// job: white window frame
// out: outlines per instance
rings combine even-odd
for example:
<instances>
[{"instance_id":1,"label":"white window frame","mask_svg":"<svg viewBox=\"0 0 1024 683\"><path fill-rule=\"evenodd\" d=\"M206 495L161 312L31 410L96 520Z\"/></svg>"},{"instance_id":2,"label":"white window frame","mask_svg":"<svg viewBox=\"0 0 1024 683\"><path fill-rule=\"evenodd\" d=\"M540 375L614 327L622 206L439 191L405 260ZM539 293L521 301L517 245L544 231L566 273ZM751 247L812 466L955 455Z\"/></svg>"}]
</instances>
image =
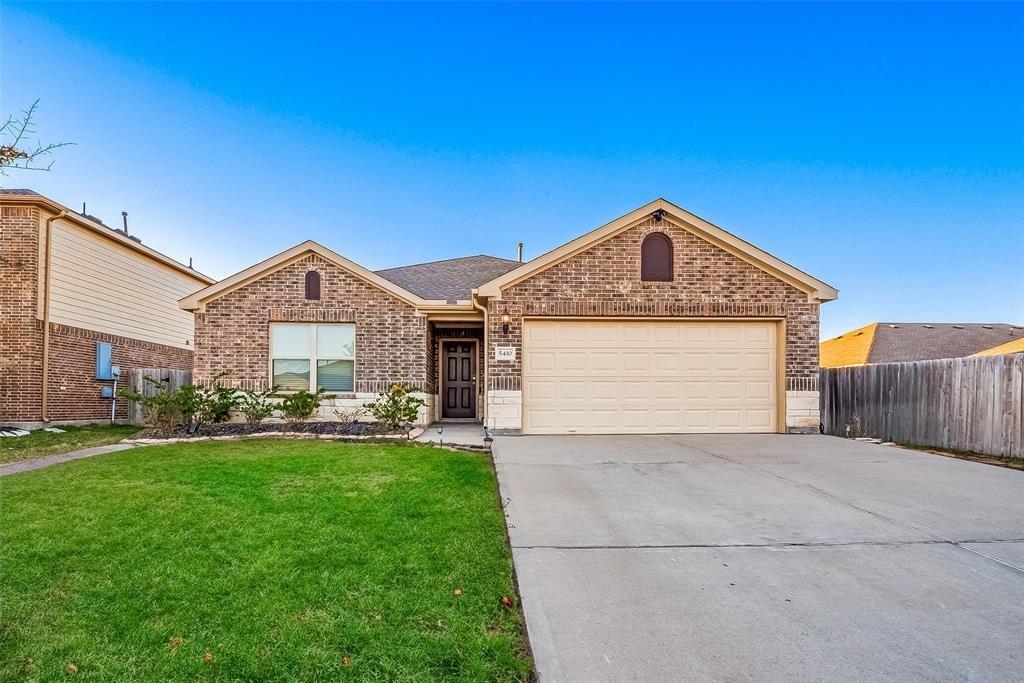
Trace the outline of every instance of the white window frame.
<instances>
[{"instance_id":1,"label":"white window frame","mask_svg":"<svg viewBox=\"0 0 1024 683\"><path fill-rule=\"evenodd\" d=\"M355 323L302 323L280 322L270 324L268 331L268 368L269 386L273 388L274 374L274 360L305 360L309 362L310 386L306 390L312 392L316 392L317 382L317 363L318 359L317 337L317 326L350 326L353 331L353 349L352 353L353 373L353 385L351 391L343 392L330 392L339 395L347 395L355 393L357 367L357 358L356 327ZM278 326L301 327L308 327L309 338L310 357L300 356L281 356L275 355L273 345L273 328ZM281 390L279 394L294 394L299 390ZM321 360L343 360L336 358L324 358Z\"/></svg>"}]
</instances>

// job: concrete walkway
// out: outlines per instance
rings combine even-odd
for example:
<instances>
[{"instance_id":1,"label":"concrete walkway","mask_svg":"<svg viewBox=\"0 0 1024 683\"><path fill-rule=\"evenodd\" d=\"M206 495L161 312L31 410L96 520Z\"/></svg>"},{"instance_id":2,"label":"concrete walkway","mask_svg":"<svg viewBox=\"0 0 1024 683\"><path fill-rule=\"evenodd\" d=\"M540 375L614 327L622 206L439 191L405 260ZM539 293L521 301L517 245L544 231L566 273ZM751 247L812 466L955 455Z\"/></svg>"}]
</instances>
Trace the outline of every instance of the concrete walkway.
<instances>
[{"instance_id":1,"label":"concrete walkway","mask_svg":"<svg viewBox=\"0 0 1024 683\"><path fill-rule=\"evenodd\" d=\"M873 681L1020 680L1024 658L1024 472L826 436L738 435L496 438L494 454L530 640L541 681L636 681L730 680Z\"/></svg>"},{"instance_id":2,"label":"concrete walkway","mask_svg":"<svg viewBox=\"0 0 1024 683\"><path fill-rule=\"evenodd\" d=\"M136 447L132 444L112 444L83 449L68 453L52 455L43 457L0 465L0 476L5 476L42 468L69 461L128 449Z\"/></svg>"},{"instance_id":3,"label":"concrete walkway","mask_svg":"<svg viewBox=\"0 0 1024 683\"><path fill-rule=\"evenodd\" d=\"M484 432L482 424L478 422L436 422L425 429L423 433L413 440L418 442L441 443L452 445L484 446ZM437 430L438 425L443 428L443 433L439 434Z\"/></svg>"}]
</instances>

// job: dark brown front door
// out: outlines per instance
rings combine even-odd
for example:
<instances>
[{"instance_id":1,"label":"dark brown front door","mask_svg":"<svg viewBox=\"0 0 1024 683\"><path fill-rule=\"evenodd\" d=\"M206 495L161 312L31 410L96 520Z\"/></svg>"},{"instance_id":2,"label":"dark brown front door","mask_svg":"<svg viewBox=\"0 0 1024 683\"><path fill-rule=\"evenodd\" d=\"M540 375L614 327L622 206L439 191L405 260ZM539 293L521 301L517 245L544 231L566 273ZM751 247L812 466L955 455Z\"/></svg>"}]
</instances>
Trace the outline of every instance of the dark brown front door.
<instances>
[{"instance_id":1,"label":"dark brown front door","mask_svg":"<svg viewBox=\"0 0 1024 683\"><path fill-rule=\"evenodd\" d=\"M443 342L444 395L442 417L449 418L476 418L476 400L475 379L476 371L475 344L471 342Z\"/></svg>"}]
</instances>

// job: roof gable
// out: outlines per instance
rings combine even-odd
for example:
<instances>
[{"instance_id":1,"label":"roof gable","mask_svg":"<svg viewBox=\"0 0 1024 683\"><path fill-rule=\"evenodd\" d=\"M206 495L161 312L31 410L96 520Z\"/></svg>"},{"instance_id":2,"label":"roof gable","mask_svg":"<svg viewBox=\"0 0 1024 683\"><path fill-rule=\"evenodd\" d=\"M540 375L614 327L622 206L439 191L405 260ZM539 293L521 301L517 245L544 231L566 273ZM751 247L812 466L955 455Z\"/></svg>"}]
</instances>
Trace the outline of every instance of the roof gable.
<instances>
[{"instance_id":1,"label":"roof gable","mask_svg":"<svg viewBox=\"0 0 1024 683\"><path fill-rule=\"evenodd\" d=\"M836 299L839 293L832 287L720 228L663 199L658 199L601 227L587 233L480 286L477 292L480 296L500 297L502 290L528 278L632 227L655 212L662 212L682 228L807 293L809 298L820 302Z\"/></svg>"},{"instance_id":2,"label":"roof gable","mask_svg":"<svg viewBox=\"0 0 1024 683\"><path fill-rule=\"evenodd\" d=\"M179 300L179 306L185 310L202 311L207 303L296 262L312 254L316 254L328 262L414 306L421 306L439 302L425 299L390 281L312 240L308 240Z\"/></svg>"}]
</instances>

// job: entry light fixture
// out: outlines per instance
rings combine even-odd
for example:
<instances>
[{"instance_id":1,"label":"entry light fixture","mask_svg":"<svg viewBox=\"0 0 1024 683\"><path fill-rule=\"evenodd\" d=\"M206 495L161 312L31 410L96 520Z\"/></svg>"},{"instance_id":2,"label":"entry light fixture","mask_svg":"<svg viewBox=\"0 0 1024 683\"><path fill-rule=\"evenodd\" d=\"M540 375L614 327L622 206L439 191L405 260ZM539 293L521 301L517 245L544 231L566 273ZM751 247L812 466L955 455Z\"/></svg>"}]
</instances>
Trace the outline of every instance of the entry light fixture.
<instances>
[{"instance_id":1,"label":"entry light fixture","mask_svg":"<svg viewBox=\"0 0 1024 683\"><path fill-rule=\"evenodd\" d=\"M501 318L502 326L502 333L506 335L509 333L510 326L512 319L511 315L506 310L502 314Z\"/></svg>"}]
</instances>

